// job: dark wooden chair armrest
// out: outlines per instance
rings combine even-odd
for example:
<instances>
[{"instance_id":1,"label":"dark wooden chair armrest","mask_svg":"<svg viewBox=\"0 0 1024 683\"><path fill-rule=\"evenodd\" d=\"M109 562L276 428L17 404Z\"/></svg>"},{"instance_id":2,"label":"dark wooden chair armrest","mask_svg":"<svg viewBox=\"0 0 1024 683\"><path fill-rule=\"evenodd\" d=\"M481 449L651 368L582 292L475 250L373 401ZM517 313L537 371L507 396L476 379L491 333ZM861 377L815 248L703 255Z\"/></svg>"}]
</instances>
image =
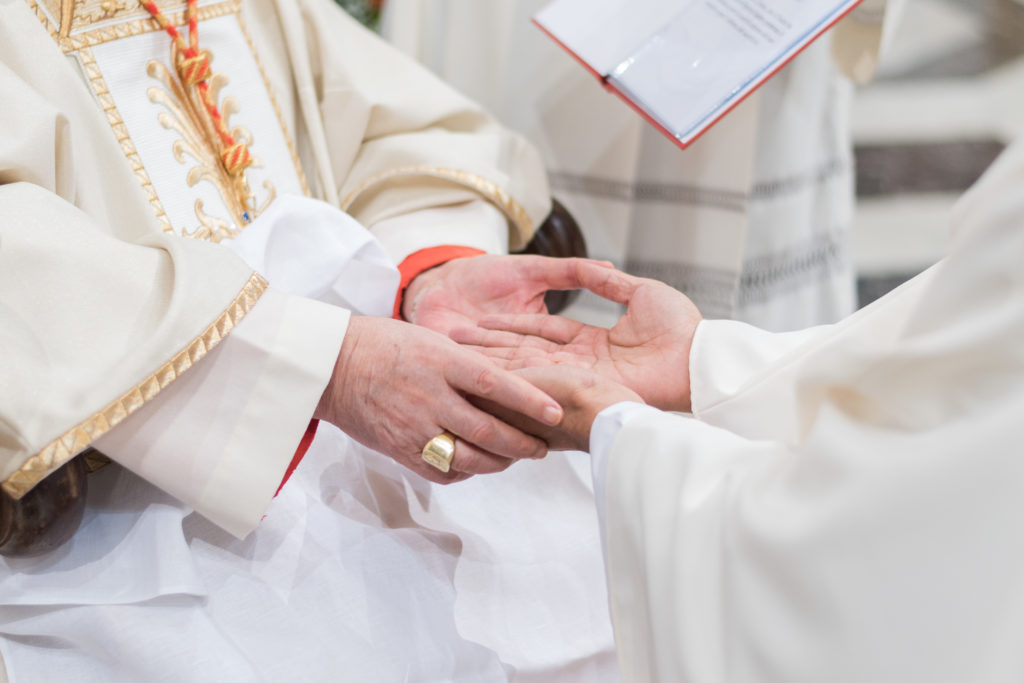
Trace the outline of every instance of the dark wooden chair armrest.
<instances>
[{"instance_id":1,"label":"dark wooden chair armrest","mask_svg":"<svg viewBox=\"0 0 1024 683\"><path fill-rule=\"evenodd\" d=\"M556 257L588 257L586 242L582 232L573 216L558 200L553 199L551 212L535 233L532 239L520 253ZM546 295L545 302L550 313L555 314L561 312L579 295L579 291L551 291Z\"/></svg>"},{"instance_id":2,"label":"dark wooden chair armrest","mask_svg":"<svg viewBox=\"0 0 1024 683\"><path fill-rule=\"evenodd\" d=\"M42 554L59 547L72 536L80 524L85 508L87 484L87 471L84 455L79 455L52 473L19 500L15 500L0 489L0 554L15 557L24 557Z\"/></svg>"}]
</instances>

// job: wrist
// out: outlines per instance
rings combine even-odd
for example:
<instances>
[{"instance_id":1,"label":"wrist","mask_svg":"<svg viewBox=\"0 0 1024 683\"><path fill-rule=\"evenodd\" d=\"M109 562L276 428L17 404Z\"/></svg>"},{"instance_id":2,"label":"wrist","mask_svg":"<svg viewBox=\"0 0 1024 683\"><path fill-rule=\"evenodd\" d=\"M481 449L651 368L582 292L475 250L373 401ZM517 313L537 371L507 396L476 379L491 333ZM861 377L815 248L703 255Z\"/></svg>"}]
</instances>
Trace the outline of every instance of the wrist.
<instances>
[{"instance_id":1,"label":"wrist","mask_svg":"<svg viewBox=\"0 0 1024 683\"><path fill-rule=\"evenodd\" d=\"M401 295L400 314L400 319L409 322L415 322L416 310L424 295L439 286L443 278L445 269L451 262L446 260L445 262L432 266L418 273L409 283Z\"/></svg>"},{"instance_id":2,"label":"wrist","mask_svg":"<svg viewBox=\"0 0 1024 683\"><path fill-rule=\"evenodd\" d=\"M590 435L595 421L602 412L615 405L626 402L645 403L639 394L626 387L611 383L600 386L596 386L582 396L578 422L572 426L571 432L577 450L589 450Z\"/></svg>"},{"instance_id":3,"label":"wrist","mask_svg":"<svg viewBox=\"0 0 1024 683\"><path fill-rule=\"evenodd\" d=\"M659 409L674 412L688 413L692 411L691 375L690 371L694 339L701 321L699 318L682 337L687 342L681 345L679 351L680 355L675 363L670 366L678 368L673 374L676 380L673 384L674 389L668 399L663 405L653 401L649 402Z\"/></svg>"},{"instance_id":4,"label":"wrist","mask_svg":"<svg viewBox=\"0 0 1024 683\"><path fill-rule=\"evenodd\" d=\"M450 245L440 246L422 249L407 256L398 266L401 277L399 288L397 293L393 317L400 320L413 321L412 317L406 315L406 302L417 298L416 290L422 293L424 285L429 283L430 278L426 281L421 281L420 276L429 272L456 259L480 255L486 253L482 250L470 247ZM416 281L420 281L416 287L412 287Z\"/></svg>"},{"instance_id":5,"label":"wrist","mask_svg":"<svg viewBox=\"0 0 1024 683\"><path fill-rule=\"evenodd\" d=\"M362 380L354 368L356 361L356 351L359 346L364 324L367 319L365 316L352 316L342 343L331 375L314 412L313 419L326 421L337 426L340 420L340 416L346 413L346 406L343 405L346 395L359 395L359 384Z\"/></svg>"}]
</instances>

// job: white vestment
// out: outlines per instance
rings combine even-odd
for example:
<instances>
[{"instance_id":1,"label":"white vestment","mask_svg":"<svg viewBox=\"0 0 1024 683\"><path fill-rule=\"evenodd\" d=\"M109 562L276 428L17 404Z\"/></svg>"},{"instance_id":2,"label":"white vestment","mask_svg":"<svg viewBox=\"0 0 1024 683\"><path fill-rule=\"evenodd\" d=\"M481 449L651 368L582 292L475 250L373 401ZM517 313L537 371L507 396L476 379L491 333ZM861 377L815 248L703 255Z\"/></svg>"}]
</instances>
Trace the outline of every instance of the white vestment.
<instances>
[{"instance_id":1,"label":"white vestment","mask_svg":"<svg viewBox=\"0 0 1024 683\"><path fill-rule=\"evenodd\" d=\"M694 420L633 404L613 405L596 420L591 435L605 534L612 613L625 681L887 682L1014 682L1024 680L1024 540L1017 528L1023 518L1024 353L1024 143L1017 142L960 203L952 216L954 235L947 256L925 273L838 324L777 336L731 321L704 321L699 326L690 359Z\"/></svg>"},{"instance_id":2,"label":"white vestment","mask_svg":"<svg viewBox=\"0 0 1024 683\"><path fill-rule=\"evenodd\" d=\"M336 359L350 312L387 315L396 289L394 263L420 248L456 243L499 252L522 244L549 207L547 185L531 147L349 20L328 0L200 2L199 44L213 52L213 71L227 75L220 101L260 161L247 175L259 215L244 230L241 206L206 149L169 65L170 39L133 3L0 1L0 336L4 351L0 365L0 479L19 493L90 442L120 464L92 474L85 521L68 544L40 558L0 560L0 675L18 681L314 681L614 681L616 671L586 459L555 457L450 488L433 486L325 424L289 483L272 499ZM158 3L181 26L184 3Z\"/></svg>"},{"instance_id":3,"label":"white vestment","mask_svg":"<svg viewBox=\"0 0 1024 683\"><path fill-rule=\"evenodd\" d=\"M840 70L860 81L870 77L879 51L884 17L899 2L870 0L812 46L686 150L680 150L616 98L528 21L548 0L388 0L381 28L386 37L494 112L537 145L549 169L553 194L571 210L585 232L592 257L610 259L630 273L662 280L688 294L708 317L740 319L770 330L787 330L836 321L855 308L854 267L849 231L853 214L854 181L849 109L852 88ZM572 315L613 321L619 312L605 302L585 296Z\"/></svg>"}]
</instances>

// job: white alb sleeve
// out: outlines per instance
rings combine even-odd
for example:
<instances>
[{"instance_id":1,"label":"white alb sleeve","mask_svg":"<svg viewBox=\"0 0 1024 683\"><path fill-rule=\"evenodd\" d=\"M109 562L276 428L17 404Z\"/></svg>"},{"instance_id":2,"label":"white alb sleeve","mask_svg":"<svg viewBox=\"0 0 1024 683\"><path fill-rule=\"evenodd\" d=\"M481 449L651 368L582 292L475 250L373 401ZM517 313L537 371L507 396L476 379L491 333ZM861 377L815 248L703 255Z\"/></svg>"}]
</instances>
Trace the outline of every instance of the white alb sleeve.
<instances>
[{"instance_id":1,"label":"white alb sleeve","mask_svg":"<svg viewBox=\"0 0 1024 683\"><path fill-rule=\"evenodd\" d=\"M705 411L739 393L745 386L780 360L806 344L825 335L832 326L819 326L788 333L772 333L742 322L727 320L704 320L698 325L691 347L689 363L690 375L691 407L693 414L700 419Z\"/></svg>"},{"instance_id":2,"label":"white alb sleeve","mask_svg":"<svg viewBox=\"0 0 1024 683\"><path fill-rule=\"evenodd\" d=\"M164 490L237 537L243 537L258 524L265 509L279 487L334 368L350 316L347 310L268 289L252 310L225 339L203 359L117 427L96 441L95 446L115 461Z\"/></svg>"},{"instance_id":3,"label":"white alb sleeve","mask_svg":"<svg viewBox=\"0 0 1024 683\"><path fill-rule=\"evenodd\" d=\"M602 540L604 544L605 533L607 470L608 462L615 439L621 429L631 418L650 412L661 412L646 404L626 401L609 406L599 413L592 424L589 445L591 458L594 493Z\"/></svg>"},{"instance_id":4,"label":"white alb sleeve","mask_svg":"<svg viewBox=\"0 0 1024 683\"><path fill-rule=\"evenodd\" d=\"M371 230L395 263L399 264L412 253L424 249L444 245L456 245L476 248L491 254L504 254L508 252L509 235L508 222L504 215L490 203L483 200L475 200L454 205L412 212L377 222Z\"/></svg>"}]
</instances>

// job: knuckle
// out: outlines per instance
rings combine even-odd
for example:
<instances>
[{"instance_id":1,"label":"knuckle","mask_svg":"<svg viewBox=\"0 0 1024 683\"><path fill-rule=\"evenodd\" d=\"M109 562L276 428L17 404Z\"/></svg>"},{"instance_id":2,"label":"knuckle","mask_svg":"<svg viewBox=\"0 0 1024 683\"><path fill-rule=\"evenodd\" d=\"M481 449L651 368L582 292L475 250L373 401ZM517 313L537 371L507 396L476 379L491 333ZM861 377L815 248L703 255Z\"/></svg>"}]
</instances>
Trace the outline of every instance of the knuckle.
<instances>
[{"instance_id":1,"label":"knuckle","mask_svg":"<svg viewBox=\"0 0 1024 683\"><path fill-rule=\"evenodd\" d=\"M474 453L468 457L461 468L460 472L467 475L488 474L503 471L513 460L491 456L484 455L483 453Z\"/></svg>"},{"instance_id":2,"label":"knuckle","mask_svg":"<svg viewBox=\"0 0 1024 683\"><path fill-rule=\"evenodd\" d=\"M478 453L474 452L465 452L460 457L458 461L458 473L467 474L479 474L484 472L482 459Z\"/></svg>"},{"instance_id":3,"label":"knuckle","mask_svg":"<svg viewBox=\"0 0 1024 683\"><path fill-rule=\"evenodd\" d=\"M495 473L504 471L510 467L515 461L511 459L503 459L500 461L495 463L490 473Z\"/></svg>"},{"instance_id":4,"label":"knuckle","mask_svg":"<svg viewBox=\"0 0 1024 683\"><path fill-rule=\"evenodd\" d=\"M544 444L538 440L527 437L523 437L523 441L517 444L517 458L536 459L543 458L546 454L546 448Z\"/></svg>"},{"instance_id":5,"label":"knuckle","mask_svg":"<svg viewBox=\"0 0 1024 683\"><path fill-rule=\"evenodd\" d=\"M485 444L490 442L497 436L497 430L493 423L489 421L482 421L474 426L470 432L470 440L475 444Z\"/></svg>"},{"instance_id":6,"label":"knuckle","mask_svg":"<svg viewBox=\"0 0 1024 683\"><path fill-rule=\"evenodd\" d=\"M497 387L498 379L493 368L483 367L477 373L474 386L477 392L483 396L489 396L494 393Z\"/></svg>"}]
</instances>

